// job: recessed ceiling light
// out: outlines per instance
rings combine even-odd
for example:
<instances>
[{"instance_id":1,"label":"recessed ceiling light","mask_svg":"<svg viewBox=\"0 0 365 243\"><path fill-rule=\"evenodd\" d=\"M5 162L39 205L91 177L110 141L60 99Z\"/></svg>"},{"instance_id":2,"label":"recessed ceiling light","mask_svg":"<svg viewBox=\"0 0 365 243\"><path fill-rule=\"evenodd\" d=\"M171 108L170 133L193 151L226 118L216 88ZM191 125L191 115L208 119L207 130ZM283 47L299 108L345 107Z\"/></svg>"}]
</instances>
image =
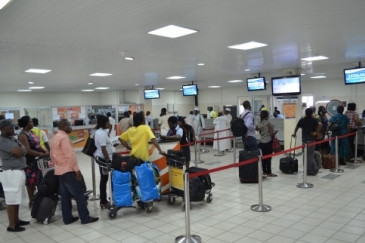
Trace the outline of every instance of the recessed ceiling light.
<instances>
[{"instance_id":1,"label":"recessed ceiling light","mask_svg":"<svg viewBox=\"0 0 365 243\"><path fill-rule=\"evenodd\" d=\"M170 76L172 77L167 77L167 79L183 79L186 77L180 76Z\"/></svg>"},{"instance_id":2,"label":"recessed ceiling light","mask_svg":"<svg viewBox=\"0 0 365 243\"><path fill-rule=\"evenodd\" d=\"M302 76L306 75L302 73L301 76Z\"/></svg>"},{"instance_id":3,"label":"recessed ceiling light","mask_svg":"<svg viewBox=\"0 0 365 243\"><path fill-rule=\"evenodd\" d=\"M227 82L231 83L236 83L243 82L243 80L231 80Z\"/></svg>"},{"instance_id":4,"label":"recessed ceiling light","mask_svg":"<svg viewBox=\"0 0 365 243\"><path fill-rule=\"evenodd\" d=\"M103 90L109 89L109 87L97 87L94 89Z\"/></svg>"},{"instance_id":5,"label":"recessed ceiling light","mask_svg":"<svg viewBox=\"0 0 365 243\"><path fill-rule=\"evenodd\" d=\"M110 76L113 74L107 73L95 73L88 75L91 76L98 76L101 77Z\"/></svg>"},{"instance_id":6,"label":"recessed ceiling light","mask_svg":"<svg viewBox=\"0 0 365 243\"><path fill-rule=\"evenodd\" d=\"M267 46L267 44L256 42L253 41L251 42L235 45L229 46L227 47L233 49L237 49L246 50L253 49L265 46Z\"/></svg>"},{"instance_id":7,"label":"recessed ceiling light","mask_svg":"<svg viewBox=\"0 0 365 243\"><path fill-rule=\"evenodd\" d=\"M30 84L34 84L34 82L29 81L28 83Z\"/></svg>"},{"instance_id":8,"label":"recessed ceiling light","mask_svg":"<svg viewBox=\"0 0 365 243\"><path fill-rule=\"evenodd\" d=\"M5 6L11 2L13 1L11 0L0 0L0 10L5 7Z\"/></svg>"},{"instance_id":9,"label":"recessed ceiling light","mask_svg":"<svg viewBox=\"0 0 365 243\"><path fill-rule=\"evenodd\" d=\"M33 87L29 87L29 89L43 89L46 87L42 86L31 86Z\"/></svg>"},{"instance_id":10,"label":"recessed ceiling light","mask_svg":"<svg viewBox=\"0 0 365 243\"><path fill-rule=\"evenodd\" d=\"M149 32L147 33L150 34L165 37L171 38L175 38L191 34L198 32L195 30L189 29L173 25L169 25Z\"/></svg>"},{"instance_id":11,"label":"recessed ceiling light","mask_svg":"<svg viewBox=\"0 0 365 243\"><path fill-rule=\"evenodd\" d=\"M310 77L313 79L319 79L326 78L326 76L322 75L318 75L320 76L316 76Z\"/></svg>"},{"instance_id":12,"label":"recessed ceiling light","mask_svg":"<svg viewBox=\"0 0 365 243\"><path fill-rule=\"evenodd\" d=\"M205 64L203 63L199 63L196 65L200 66L204 66Z\"/></svg>"},{"instance_id":13,"label":"recessed ceiling light","mask_svg":"<svg viewBox=\"0 0 365 243\"><path fill-rule=\"evenodd\" d=\"M250 71L250 69L246 69L243 71L247 71L245 72Z\"/></svg>"},{"instance_id":14,"label":"recessed ceiling light","mask_svg":"<svg viewBox=\"0 0 365 243\"><path fill-rule=\"evenodd\" d=\"M135 86L139 86L138 82L136 85L135 83Z\"/></svg>"},{"instance_id":15,"label":"recessed ceiling light","mask_svg":"<svg viewBox=\"0 0 365 243\"><path fill-rule=\"evenodd\" d=\"M125 60L134 60L134 58L132 57L125 57Z\"/></svg>"},{"instance_id":16,"label":"recessed ceiling light","mask_svg":"<svg viewBox=\"0 0 365 243\"><path fill-rule=\"evenodd\" d=\"M303 58L300 60L307 61L312 61L325 60L329 58L325 56L314 56L312 57Z\"/></svg>"},{"instance_id":17,"label":"recessed ceiling light","mask_svg":"<svg viewBox=\"0 0 365 243\"><path fill-rule=\"evenodd\" d=\"M220 88L222 86L207 86L210 88Z\"/></svg>"},{"instance_id":18,"label":"recessed ceiling light","mask_svg":"<svg viewBox=\"0 0 365 243\"><path fill-rule=\"evenodd\" d=\"M93 85L93 83L91 82L89 82L88 85Z\"/></svg>"},{"instance_id":19,"label":"recessed ceiling light","mask_svg":"<svg viewBox=\"0 0 365 243\"><path fill-rule=\"evenodd\" d=\"M95 90L91 89L84 89L80 91L84 92L93 92Z\"/></svg>"},{"instance_id":20,"label":"recessed ceiling light","mask_svg":"<svg viewBox=\"0 0 365 243\"><path fill-rule=\"evenodd\" d=\"M164 90L166 88L155 88L159 90Z\"/></svg>"},{"instance_id":21,"label":"recessed ceiling light","mask_svg":"<svg viewBox=\"0 0 365 243\"><path fill-rule=\"evenodd\" d=\"M26 89L24 90L16 90L19 92L31 92L33 90Z\"/></svg>"},{"instance_id":22,"label":"recessed ceiling light","mask_svg":"<svg viewBox=\"0 0 365 243\"><path fill-rule=\"evenodd\" d=\"M33 73L37 73L44 74L49 72L52 70L40 69L29 69L24 72Z\"/></svg>"}]
</instances>

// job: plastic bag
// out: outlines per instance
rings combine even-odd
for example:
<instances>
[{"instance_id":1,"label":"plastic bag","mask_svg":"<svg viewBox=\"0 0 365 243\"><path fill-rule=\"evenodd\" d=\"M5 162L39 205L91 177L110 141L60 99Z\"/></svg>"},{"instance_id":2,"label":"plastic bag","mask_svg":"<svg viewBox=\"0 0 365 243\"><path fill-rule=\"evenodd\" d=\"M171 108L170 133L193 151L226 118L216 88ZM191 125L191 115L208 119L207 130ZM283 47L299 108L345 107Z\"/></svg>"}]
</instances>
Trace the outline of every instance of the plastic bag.
<instances>
[{"instance_id":1,"label":"plastic bag","mask_svg":"<svg viewBox=\"0 0 365 243\"><path fill-rule=\"evenodd\" d=\"M113 199L116 206L119 207L132 206L133 202L132 196L133 196L131 185L130 180L131 182L131 174L128 172L122 172L115 170L113 170L112 182L113 190Z\"/></svg>"},{"instance_id":2,"label":"plastic bag","mask_svg":"<svg viewBox=\"0 0 365 243\"><path fill-rule=\"evenodd\" d=\"M153 200L161 198L160 197L160 195L158 187L156 186L155 173L150 163L145 163L143 164L135 167L135 171L134 171L137 181L138 185L136 186L136 190L138 195L141 199L144 202Z\"/></svg>"}]
</instances>

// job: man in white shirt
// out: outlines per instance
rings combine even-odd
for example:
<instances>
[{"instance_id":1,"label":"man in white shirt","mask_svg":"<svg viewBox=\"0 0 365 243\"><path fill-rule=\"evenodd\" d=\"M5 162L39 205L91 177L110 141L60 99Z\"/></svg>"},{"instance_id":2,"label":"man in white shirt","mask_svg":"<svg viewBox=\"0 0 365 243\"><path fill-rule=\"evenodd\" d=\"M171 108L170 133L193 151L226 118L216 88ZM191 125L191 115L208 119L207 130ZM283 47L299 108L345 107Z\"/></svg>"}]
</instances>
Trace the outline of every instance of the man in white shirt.
<instances>
[{"instance_id":1,"label":"man in white shirt","mask_svg":"<svg viewBox=\"0 0 365 243\"><path fill-rule=\"evenodd\" d=\"M149 115L151 114L150 111L147 111L146 114L146 125L150 126L150 127L152 131L154 127L153 124L153 118Z\"/></svg>"},{"instance_id":2,"label":"man in white shirt","mask_svg":"<svg viewBox=\"0 0 365 243\"><path fill-rule=\"evenodd\" d=\"M196 137L199 137L205 129L205 122L203 117L200 113L200 111L198 107L194 108L194 114L195 114L193 118L193 126L192 124Z\"/></svg>"},{"instance_id":3,"label":"man in white shirt","mask_svg":"<svg viewBox=\"0 0 365 243\"><path fill-rule=\"evenodd\" d=\"M161 111L160 119L159 120L158 124L160 127L160 134L163 135L167 134L167 133L169 129L168 120L169 116L165 113L167 112L166 108L162 108Z\"/></svg>"},{"instance_id":4,"label":"man in white shirt","mask_svg":"<svg viewBox=\"0 0 365 243\"><path fill-rule=\"evenodd\" d=\"M256 137L255 133L254 118L253 114L251 110L251 106L250 102L246 100L246 101L243 102L244 111L240 116L240 117L244 122L247 128L247 134L244 136L242 138L244 146L244 150L249 150L254 151L258 150L258 146Z\"/></svg>"},{"instance_id":5,"label":"man in white shirt","mask_svg":"<svg viewBox=\"0 0 365 243\"><path fill-rule=\"evenodd\" d=\"M110 111L109 113L108 111L107 116L109 119L110 126L108 135L111 139L111 137L115 137L116 136L116 132L115 119L112 117Z\"/></svg>"},{"instance_id":6,"label":"man in white shirt","mask_svg":"<svg viewBox=\"0 0 365 243\"><path fill-rule=\"evenodd\" d=\"M230 128L230 124L232 120L232 118L231 113L230 115L231 110L230 108L226 108L224 112L225 113L226 121L227 128ZM226 142L226 151L229 151L231 148L231 139L227 139ZM226 134L227 136L231 136L231 132L229 129Z\"/></svg>"},{"instance_id":7,"label":"man in white shirt","mask_svg":"<svg viewBox=\"0 0 365 243\"><path fill-rule=\"evenodd\" d=\"M194 119L193 111L190 111L190 113L185 119L185 123L191 126L193 125L193 117Z\"/></svg>"},{"instance_id":8,"label":"man in white shirt","mask_svg":"<svg viewBox=\"0 0 365 243\"><path fill-rule=\"evenodd\" d=\"M227 121L225 116L223 116L223 112L219 111L221 112L218 112L218 116L213 122L213 123L215 126L215 132L227 129ZM227 150L226 149L226 140L215 140L213 144L213 149L219 150L218 151L218 152ZM214 133L214 139L226 137L227 136L227 132L225 131L222 132Z\"/></svg>"}]
</instances>

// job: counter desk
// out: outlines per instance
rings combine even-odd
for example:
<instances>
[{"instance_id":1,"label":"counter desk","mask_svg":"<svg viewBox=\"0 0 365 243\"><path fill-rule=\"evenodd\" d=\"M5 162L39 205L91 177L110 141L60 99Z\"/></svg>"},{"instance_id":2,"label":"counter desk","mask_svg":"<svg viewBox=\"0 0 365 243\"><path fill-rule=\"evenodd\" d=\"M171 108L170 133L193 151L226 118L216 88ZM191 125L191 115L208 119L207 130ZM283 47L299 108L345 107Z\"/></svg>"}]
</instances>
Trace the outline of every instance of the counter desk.
<instances>
[{"instance_id":1,"label":"counter desk","mask_svg":"<svg viewBox=\"0 0 365 243\"><path fill-rule=\"evenodd\" d=\"M95 129L95 125L86 125L84 126L72 126L72 132L69 134L68 134L71 141L73 145L73 149L76 151L81 151L84 147L88 138L89 138L91 134L93 134ZM58 128L53 128L53 134L56 134L58 130Z\"/></svg>"}]
</instances>

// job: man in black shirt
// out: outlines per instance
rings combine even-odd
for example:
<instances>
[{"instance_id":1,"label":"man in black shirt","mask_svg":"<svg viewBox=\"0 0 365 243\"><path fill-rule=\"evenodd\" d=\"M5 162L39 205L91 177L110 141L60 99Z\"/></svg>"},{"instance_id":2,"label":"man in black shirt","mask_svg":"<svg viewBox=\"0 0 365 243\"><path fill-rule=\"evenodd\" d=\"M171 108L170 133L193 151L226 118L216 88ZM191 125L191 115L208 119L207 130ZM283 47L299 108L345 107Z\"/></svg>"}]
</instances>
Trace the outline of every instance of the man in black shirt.
<instances>
[{"instance_id":1,"label":"man in black shirt","mask_svg":"<svg viewBox=\"0 0 365 243\"><path fill-rule=\"evenodd\" d=\"M313 113L313 109L309 108L305 110L305 117L301 118L298 122L293 135L291 136L295 137L298 130L300 127L302 130L302 140L303 144L306 143L315 142L317 138L320 134L319 130L320 131L322 127L322 124L316 119L312 117ZM318 168L315 162L314 155L315 146L308 146L307 149L307 175L315 175L317 174L319 169Z\"/></svg>"}]
</instances>

